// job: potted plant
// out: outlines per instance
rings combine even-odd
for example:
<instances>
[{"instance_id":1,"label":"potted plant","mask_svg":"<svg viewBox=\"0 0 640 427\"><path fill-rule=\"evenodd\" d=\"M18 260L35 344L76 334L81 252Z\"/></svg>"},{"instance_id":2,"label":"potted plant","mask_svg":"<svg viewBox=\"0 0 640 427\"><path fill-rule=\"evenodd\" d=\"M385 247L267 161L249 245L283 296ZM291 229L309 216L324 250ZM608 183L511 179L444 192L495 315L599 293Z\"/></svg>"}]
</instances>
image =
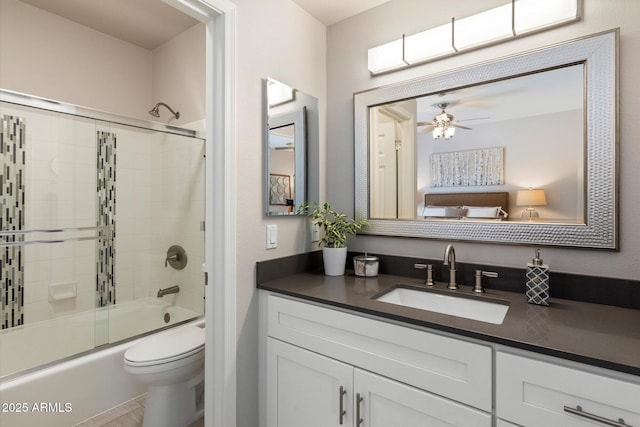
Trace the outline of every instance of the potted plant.
<instances>
[{"instance_id":1,"label":"potted plant","mask_svg":"<svg viewBox=\"0 0 640 427\"><path fill-rule=\"evenodd\" d=\"M304 202L298 209L298 213L310 216L313 224L323 229L324 233L319 243L322 248L325 274L331 276L340 276L344 275L347 251L346 244L347 234L355 235L363 226L367 225L367 221L363 220L355 220L346 216L345 214L332 210L330 204L325 202L321 205L315 203L311 210L308 202Z\"/></svg>"}]
</instances>

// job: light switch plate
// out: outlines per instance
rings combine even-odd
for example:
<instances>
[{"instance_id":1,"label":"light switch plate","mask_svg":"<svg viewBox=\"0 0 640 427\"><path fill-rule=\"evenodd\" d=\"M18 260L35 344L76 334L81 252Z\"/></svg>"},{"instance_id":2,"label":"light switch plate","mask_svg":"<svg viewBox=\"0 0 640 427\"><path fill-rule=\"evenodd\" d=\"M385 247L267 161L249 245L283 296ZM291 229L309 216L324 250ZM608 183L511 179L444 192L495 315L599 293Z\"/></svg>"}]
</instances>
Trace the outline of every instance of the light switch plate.
<instances>
[{"instance_id":1,"label":"light switch plate","mask_svg":"<svg viewBox=\"0 0 640 427\"><path fill-rule=\"evenodd\" d=\"M277 248L278 239L277 238L277 225L273 224L269 224L271 225L267 225L266 240L266 248L268 249L272 249Z\"/></svg>"},{"instance_id":2,"label":"light switch plate","mask_svg":"<svg viewBox=\"0 0 640 427\"><path fill-rule=\"evenodd\" d=\"M320 229L318 225L314 224L312 224L311 227L311 242L319 242L320 240Z\"/></svg>"}]
</instances>

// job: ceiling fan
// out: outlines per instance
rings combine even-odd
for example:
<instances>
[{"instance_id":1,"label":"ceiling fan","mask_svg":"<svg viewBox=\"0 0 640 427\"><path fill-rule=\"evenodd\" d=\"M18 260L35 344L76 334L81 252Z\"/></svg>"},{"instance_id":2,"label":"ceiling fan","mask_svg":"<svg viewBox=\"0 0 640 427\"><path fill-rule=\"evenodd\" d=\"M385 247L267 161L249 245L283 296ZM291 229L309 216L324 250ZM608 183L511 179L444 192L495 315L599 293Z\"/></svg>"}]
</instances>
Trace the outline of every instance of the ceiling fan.
<instances>
[{"instance_id":1,"label":"ceiling fan","mask_svg":"<svg viewBox=\"0 0 640 427\"><path fill-rule=\"evenodd\" d=\"M435 116L433 120L429 122L418 122L417 127L426 127L419 132L423 133L432 132L434 139L438 139L442 138L446 139L450 139L454 136L456 128L471 130L471 128L457 124L461 121L455 121L453 116L445 111L449 104L447 103L440 103L436 106L441 109L441 113ZM487 119L490 117L481 117L483 118L466 119L469 120Z\"/></svg>"}]
</instances>

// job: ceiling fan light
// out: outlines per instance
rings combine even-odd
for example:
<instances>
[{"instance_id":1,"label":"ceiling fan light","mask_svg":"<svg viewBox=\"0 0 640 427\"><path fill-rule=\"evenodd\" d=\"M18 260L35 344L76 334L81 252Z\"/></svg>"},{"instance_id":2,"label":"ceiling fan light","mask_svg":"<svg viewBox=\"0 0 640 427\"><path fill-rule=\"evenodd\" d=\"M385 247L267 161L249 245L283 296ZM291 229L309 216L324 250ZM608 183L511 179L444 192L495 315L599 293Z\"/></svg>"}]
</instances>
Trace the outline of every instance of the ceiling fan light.
<instances>
[{"instance_id":1,"label":"ceiling fan light","mask_svg":"<svg viewBox=\"0 0 640 427\"><path fill-rule=\"evenodd\" d=\"M441 126L445 127L449 125L453 120L453 115L446 113L443 109L442 113L441 113L434 117L434 121L438 123Z\"/></svg>"},{"instance_id":2,"label":"ceiling fan light","mask_svg":"<svg viewBox=\"0 0 640 427\"><path fill-rule=\"evenodd\" d=\"M434 139L440 139L443 135L443 128L439 126L436 126L432 132L432 135Z\"/></svg>"},{"instance_id":3,"label":"ceiling fan light","mask_svg":"<svg viewBox=\"0 0 640 427\"><path fill-rule=\"evenodd\" d=\"M445 139L450 139L454 136L455 132L455 127L454 127L450 126L452 127L447 127L444 132L444 135Z\"/></svg>"}]
</instances>

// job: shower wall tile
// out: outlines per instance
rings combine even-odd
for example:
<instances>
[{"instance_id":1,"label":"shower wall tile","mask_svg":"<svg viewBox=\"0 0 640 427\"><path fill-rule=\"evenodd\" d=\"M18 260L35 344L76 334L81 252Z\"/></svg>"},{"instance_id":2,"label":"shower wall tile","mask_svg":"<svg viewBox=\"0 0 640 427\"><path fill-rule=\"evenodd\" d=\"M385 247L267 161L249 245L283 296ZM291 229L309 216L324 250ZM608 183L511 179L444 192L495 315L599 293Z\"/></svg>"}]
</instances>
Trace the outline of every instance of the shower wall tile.
<instances>
[{"instance_id":1,"label":"shower wall tile","mask_svg":"<svg viewBox=\"0 0 640 427\"><path fill-rule=\"evenodd\" d=\"M201 142L167 135L157 135L154 146L159 148L152 153L152 221L153 225L152 248L157 250L157 261L152 263L151 280L163 287L179 284L181 289L176 299L176 304L197 312L203 312L204 277L200 267L204 261L204 234L200 229L200 222L204 217L204 146ZM185 248L189 261L185 269L178 271L171 269L167 270L162 267L167 248L174 244L180 244Z\"/></svg>"},{"instance_id":2,"label":"shower wall tile","mask_svg":"<svg viewBox=\"0 0 640 427\"><path fill-rule=\"evenodd\" d=\"M150 133L134 132L125 128L118 128L118 175L117 186L118 202L117 207L118 229L118 237L116 241L116 260L118 267L116 271L116 285L119 301L149 296L149 258L148 254L151 247L150 233L151 229L150 219L151 211L148 203L150 191L151 149Z\"/></svg>"},{"instance_id":3,"label":"shower wall tile","mask_svg":"<svg viewBox=\"0 0 640 427\"><path fill-rule=\"evenodd\" d=\"M86 119L65 117L61 120L53 118L47 113L33 113L23 114L29 121L29 133L27 137L27 164L34 165L25 176L27 185L35 191L27 194L26 227L83 226L94 226L97 214L95 166L96 162L96 131L117 134L116 190L118 201L116 205L117 231L115 260L117 267L114 278L117 302L156 295L157 288L180 284L181 292L175 297L179 305L198 311L202 311L203 277L200 267L204 259L204 234L199 227L204 215L204 143L171 135L147 133L118 126L105 126ZM58 245L32 245L27 247L25 286L25 320L29 323L93 308L95 304L96 271L97 263L93 240L72 246L71 251ZM77 280L78 296L74 301L53 304L48 301L48 287L54 277L60 281ZM189 256L189 265L180 272L163 266L167 248L176 243L184 246ZM70 257L73 261L70 266L65 260Z\"/></svg>"},{"instance_id":4,"label":"shower wall tile","mask_svg":"<svg viewBox=\"0 0 640 427\"><path fill-rule=\"evenodd\" d=\"M95 225L95 180L93 176L95 168L95 126L91 120L41 111L12 107L14 112L24 116L28 123L26 161L29 166L26 176L27 182L25 228L51 228L89 226ZM75 242L75 244L31 245L24 247L25 273L25 324L86 310L93 309L93 299L79 296L74 300L52 303L48 301L48 286L53 283L75 281L78 287L78 294L95 292L95 271L92 277L86 274L87 266L95 270L93 250L87 251L87 242ZM86 257L80 262L72 257L79 253ZM84 170L74 165L83 164ZM87 170L93 171L87 176Z\"/></svg>"}]
</instances>

